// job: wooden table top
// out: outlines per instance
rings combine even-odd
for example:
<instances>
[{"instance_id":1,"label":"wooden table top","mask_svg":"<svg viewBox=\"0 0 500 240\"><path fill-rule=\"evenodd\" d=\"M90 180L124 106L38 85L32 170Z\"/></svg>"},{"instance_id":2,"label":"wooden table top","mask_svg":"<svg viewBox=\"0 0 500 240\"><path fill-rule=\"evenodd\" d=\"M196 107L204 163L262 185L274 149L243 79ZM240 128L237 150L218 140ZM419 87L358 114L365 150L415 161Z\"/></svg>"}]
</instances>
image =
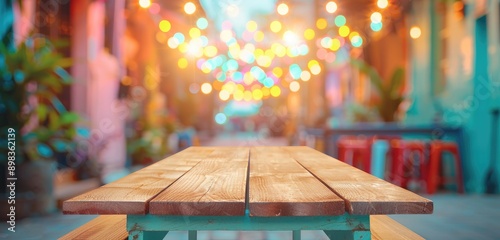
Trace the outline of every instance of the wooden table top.
<instances>
[{"instance_id":1,"label":"wooden table top","mask_svg":"<svg viewBox=\"0 0 500 240\"><path fill-rule=\"evenodd\" d=\"M140 214L202 216L231 216L244 215L247 208L251 216L312 216L341 215L345 213L360 215L383 214L429 214L434 210L432 201L373 176L308 147L192 147L129 175L121 179L66 201L63 204L63 213L68 214Z\"/></svg>"}]
</instances>

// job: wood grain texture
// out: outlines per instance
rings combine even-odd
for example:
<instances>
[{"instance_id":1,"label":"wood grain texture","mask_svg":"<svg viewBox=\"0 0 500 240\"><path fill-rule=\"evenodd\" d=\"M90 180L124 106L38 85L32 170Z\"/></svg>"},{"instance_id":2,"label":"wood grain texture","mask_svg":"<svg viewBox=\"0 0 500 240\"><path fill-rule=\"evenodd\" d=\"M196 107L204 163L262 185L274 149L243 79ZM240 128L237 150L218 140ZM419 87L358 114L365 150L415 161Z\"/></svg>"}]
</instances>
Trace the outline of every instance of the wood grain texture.
<instances>
[{"instance_id":1,"label":"wood grain texture","mask_svg":"<svg viewBox=\"0 0 500 240\"><path fill-rule=\"evenodd\" d=\"M167 158L129 175L121 179L68 200L63 203L63 212L66 214L146 214L149 200L158 194L197 164L216 149L209 147L191 147L179 153Z\"/></svg>"},{"instance_id":2,"label":"wood grain texture","mask_svg":"<svg viewBox=\"0 0 500 240\"><path fill-rule=\"evenodd\" d=\"M390 239L405 240L423 240L425 239L412 231L391 218L387 216L381 215L376 216L370 216L370 226L372 239L377 240L386 240Z\"/></svg>"},{"instance_id":3,"label":"wood grain texture","mask_svg":"<svg viewBox=\"0 0 500 240\"><path fill-rule=\"evenodd\" d=\"M345 200L346 211L352 214L422 214L430 214L433 210L433 204L431 200L422 197L416 194L380 179L310 148L306 147L287 147L286 149L289 153L295 159L303 166Z\"/></svg>"},{"instance_id":4,"label":"wood grain texture","mask_svg":"<svg viewBox=\"0 0 500 240\"><path fill-rule=\"evenodd\" d=\"M224 216L245 215L245 200L247 173L249 154L249 147L218 147L213 152L204 155L204 160L198 164L164 191L160 194L150 201L149 211L151 214L172 215L211 216L217 215Z\"/></svg>"},{"instance_id":5,"label":"wood grain texture","mask_svg":"<svg viewBox=\"0 0 500 240\"><path fill-rule=\"evenodd\" d=\"M344 213L344 201L335 194L293 159L285 147L255 147L250 149L249 203L250 216L307 216L330 215L340 215Z\"/></svg>"},{"instance_id":6,"label":"wood grain texture","mask_svg":"<svg viewBox=\"0 0 500 240\"><path fill-rule=\"evenodd\" d=\"M107 215L105 216L100 216L83 225L58 239L63 240L75 240L100 239L119 240L123 240L128 238L128 233L126 227L126 215Z\"/></svg>"}]
</instances>

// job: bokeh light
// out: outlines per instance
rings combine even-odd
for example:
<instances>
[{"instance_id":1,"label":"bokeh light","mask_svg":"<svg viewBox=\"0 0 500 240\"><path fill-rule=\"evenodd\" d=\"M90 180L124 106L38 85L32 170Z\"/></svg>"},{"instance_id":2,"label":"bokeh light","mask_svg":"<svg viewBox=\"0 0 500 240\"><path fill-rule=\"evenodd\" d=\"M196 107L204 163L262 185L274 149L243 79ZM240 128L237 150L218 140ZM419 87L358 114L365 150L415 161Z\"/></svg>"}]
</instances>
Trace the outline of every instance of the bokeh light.
<instances>
[{"instance_id":1,"label":"bokeh light","mask_svg":"<svg viewBox=\"0 0 500 240\"><path fill-rule=\"evenodd\" d=\"M219 98L224 101L227 101L230 97L230 92L227 90L224 89L220 91L219 94Z\"/></svg>"},{"instance_id":2,"label":"bokeh light","mask_svg":"<svg viewBox=\"0 0 500 240\"><path fill-rule=\"evenodd\" d=\"M294 92L298 92L300 90L300 86L299 82L295 81L292 81L294 82L291 82L289 86L290 90L290 91Z\"/></svg>"},{"instance_id":3,"label":"bokeh light","mask_svg":"<svg viewBox=\"0 0 500 240\"><path fill-rule=\"evenodd\" d=\"M311 73L309 71L305 70L303 72L302 70L301 77L300 75L301 80L305 81L309 81L311 77Z\"/></svg>"},{"instance_id":4,"label":"bokeh light","mask_svg":"<svg viewBox=\"0 0 500 240\"><path fill-rule=\"evenodd\" d=\"M286 15L288 13L289 9L288 5L284 3L282 3L278 5L277 10L278 14L282 15Z\"/></svg>"},{"instance_id":5,"label":"bokeh light","mask_svg":"<svg viewBox=\"0 0 500 240\"><path fill-rule=\"evenodd\" d=\"M332 13L336 12L337 8L337 4L335 2L331 1L327 3L326 6L326 10L328 13Z\"/></svg>"},{"instance_id":6,"label":"bokeh light","mask_svg":"<svg viewBox=\"0 0 500 240\"><path fill-rule=\"evenodd\" d=\"M184 9L185 13L189 14L189 15L193 14L196 10L196 6L195 4L191 2L187 2L184 6Z\"/></svg>"},{"instance_id":7,"label":"bokeh light","mask_svg":"<svg viewBox=\"0 0 500 240\"><path fill-rule=\"evenodd\" d=\"M212 91L212 86L211 84L206 82L207 83L204 83L201 85L201 89L202 93L207 94L211 93Z\"/></svg>"},{"instance_id":8,"label":"bokeh light","mask_svg":"<svg viewBox=\"0 0 500 240\"><path fill-rule=\"evenodd\" d=\"M151 5L151 1L149 0L139 0L139 6L142 8L149 8Z\"/></svg>"},{"instance_id":9,"label":"bokeh light","mask_svg":"<svg viewBox=\"0 0 500 240\"><path fill-rule=\"evenodd\" d=\"M225 123L226 123L227 119L227 116L223 113L217 113L214 118L215 118L215 122L220 125L221 125Z\"/></svg>"},{"instance_id":10,"label":"bokeh light","mask_svg":"<svg viewBox=\"0 0 500 240\"><path fill-rule=\"evenodd\" d=\"M420 37L421 35L421 30L418 26L415 26L411 27L410 31L410 35L412 39L416 39Z\"/></svg>"},{"instance_id":11,"label":"bokeh light","mask_svg":"<svg viewBox=\"0 0 500 240\"><path fill-rule=\"evenodd\" d=\"M320 19L317 19L316 23L316 27L321 30L326 28L328 24L326 19L322 18L318 18Z\"/></svg>"},{"instance_id":12,"label":"bokeh light","mask_svg":"<svg viewBox=\"0 0 500 240\"><path fill-rule=\"evenodd\" d=\"M205 30L208 26L208 21L207 19L202 17L203 18L199 18L196 23L197 27L200 29Z\"/></svg>"},{"instance_id":13,"label":"bokeh light","mask_svg":"<svg viewBox=\"0 0 500 240\"><path fill-rule=\"evenodd\" d=\"M388 5L388 0L378 0L377 2L377 6L382 9L385 9Z\"/></svg>"},{"instance_id":14,"label":"bokeh light","mask_svg":"<svg viewBox=\"0 0 500 240\"><path fill-rule=\"evenodd\" d=\"M370 24L370 28L374 31L377 32L381 30L383 26L382 22L378 22L378 23L373 22Z\"/></svg>"},{"instance_id":15,"label":"bokeh light","mask_svg":"<svg viewBox=\"0 0 500 240\"><path fill-rule=\"evenodd\" d=\"M276 86L274 86L270 88L270 90L271 96L275 97L279 97L281 95L281 91L280 87Z\"/></svg>"},{"instance_id":16,"label":"bokeh light","mask_svg":"<svg viewBox=\"0 0 500 240\"><path fill-rule=\"evenodd\" d=\"M373 12L370 17L370 18L373 23L377 23L382 22L382 17L381 13L377 12Z\"/></svg>"},{"instance_id":17,"label":"bokeh light","mask_svg":"<svg viewBox=\"0 0 500 240\"><path fill-rule=\"evenodd\" d=\"M358 35L354 36L351 39L351 43L353 47L361 47L363 43L363 39Z\"/></svg>"},{"instance_id":18,"label":"bokeh light","mask_svg":"<svg viewBox=\"0 0 500 240\"><path fill-rule=\"evenodd\" d=\"M253 32L257 30L258 26L256 22L254 21L249 21L248 23L247 21L246 28L249 32Z\"/></svg>"},{"instance_id":19,"label":"bokeh light","mask_svg":"<svg viewBox=\"0 0 500 240\"><path fill-rule=\"evenodd\" d=\"M340 27L346 24L346 22L347 22L345 17L343 15L339 15L337 16L336 16L334 21L336 26L339 27Z\"/></svg>"},{"instance_id":20,"label":"bokeh light","mask_svg":"<svg viewBox=\"0 0 500 240\"><path fill-rule=\"evenodd\" d=\"M350 31L349 27L345 25L339 28L339 35L343 37L347 37L349 35Z\"/></svg>"},{"instance_id":21,"label":"bokeh light","mask_svg":"<svg viewBox=\"0 0 500 240\"><path fill-rule=\"evenodd\" d=\"M167 20L161 20L159 24L159 28L161 31L166 33L167 32L171 29L171 23Z\"/></svg>"},{"instance_id":22,"label":"bokeh light","mask_svg":"<svg viewBox=\"0 0 500 240\"><path fill-rule=\"evenodd\" d=\"M191 28L189 31L189 36L193 39L197 38L201 36L201 32L200 29L196 28Z\"/></svg>"},{"instance_id":23,"label":"bokeh light","mask_svg":"<svg viewBox=\"0 0 500 240\"><path fill-rule=\"evenodd\" d=\"M180 69L184 69L187 68L188 64L188 62L186 58L180 58L178 61L178 66Z\"/></svg>"},{"instance_id":24,"label":"bokeh light","mask_svg":"<svg viewBox=\"0 0 500 240\"><path fill-rule=\"evenodd\" d=\"M281 22L277 21L272 21L270 25L270 28L272 32L276 33L280 31L281 31L282 27L282 26Z\"/></svg>"},{"instance_id":25,"label":"bokeh light","mask_svg":"<svg viewBox=\"0 0 500 240\"><path fill-rule=\"evenodd\" d=\"M313 29L306 29L304 32L304 37L306 40L310 40L314 39L315 35L315 33Z\"/></svg>"}]
</instances>

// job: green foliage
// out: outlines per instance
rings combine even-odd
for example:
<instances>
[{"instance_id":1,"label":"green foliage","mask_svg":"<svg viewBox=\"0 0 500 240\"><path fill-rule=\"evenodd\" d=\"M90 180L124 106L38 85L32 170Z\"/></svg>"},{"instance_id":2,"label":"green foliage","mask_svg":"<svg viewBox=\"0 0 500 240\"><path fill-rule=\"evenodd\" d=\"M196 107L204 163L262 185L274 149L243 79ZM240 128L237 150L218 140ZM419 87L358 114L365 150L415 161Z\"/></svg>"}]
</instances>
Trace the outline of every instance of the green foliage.
<instances>
[{"instance_id":1,"label":"green foliage","mask_svg":"<svg viewBox=\"0 0 500 240\"><path fill-rule=\"evenodd\" d=\"M377 90L379 94L380 98L380 102L376 106L378 112L381 119L386 122L392 122L397 120L396 117L399 106L404 100L404 96L400 94L400 89L404 82L405 73L404 69L400 67L394 70L393 74L388 82L388 84L384 84L383 80L378 73L376 69L369 65L365 62L360 60L352 59L351 64L369 77L373 85Z\"/></svg>"},{"instance_id":2,"label":"green foliage","mask_svg":"<svg viewBox=\"0 0 500 240\"><path fill-rule=\"evenodd\" d=\"M63 69L71 65L71 60L57 53L53 44L42 38L29 38L14 49L12 49L0 44L0 115L0 128L4 133L7 128L14 128L19 136L16 138L18 149L22 150L20 157L27 157L27 160L45 160L54 159L55 152L71 151L74 147L72 140L76 134L75 123L79 120L79 116L75 113L67 111L57 97L64 87L72 82L71 76ZM2 147L8 145L3 143Z\"/></svg>"}]
</instances>

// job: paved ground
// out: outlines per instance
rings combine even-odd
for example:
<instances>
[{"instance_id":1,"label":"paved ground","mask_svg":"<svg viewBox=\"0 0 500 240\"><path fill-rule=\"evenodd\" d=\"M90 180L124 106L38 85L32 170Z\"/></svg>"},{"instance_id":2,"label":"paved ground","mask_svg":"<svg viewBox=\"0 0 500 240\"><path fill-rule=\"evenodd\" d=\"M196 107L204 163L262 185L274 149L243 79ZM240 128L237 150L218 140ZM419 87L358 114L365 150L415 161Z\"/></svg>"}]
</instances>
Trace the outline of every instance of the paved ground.
<instances>
[{"instance_id":1,"label":"paved ground","mask_svg":"<svg viewBox=\"0 0 500 240\"><path fill-rule=\"evenodd\" d=\"M494 240L500 239L500 195L491 196L485 195L458 195L450 193L426 196L434 201L434 213L430 215L396 215L392 217L427 239L450 239L467 240L471 239ZM7 224L2 223L0 231L0 239L40 239L44 240L57 238L90 220L96 216L66 215L56 213L49 216L29 218L18 221L16 233L7 232ZM199 240L272 240L291 239L291 232L232 232L215 231L211 232L199 232ZM246 134L226 134L212 141L204 143L204 145L221 146L287 145L286 139L277 138L271 139L256 135ZM302 236L303 240L317 240L328 239L321 231L303 231ZM187 239L187 232L171 232L164 238L170 240Z\"/></svg>"}]
</instances>

